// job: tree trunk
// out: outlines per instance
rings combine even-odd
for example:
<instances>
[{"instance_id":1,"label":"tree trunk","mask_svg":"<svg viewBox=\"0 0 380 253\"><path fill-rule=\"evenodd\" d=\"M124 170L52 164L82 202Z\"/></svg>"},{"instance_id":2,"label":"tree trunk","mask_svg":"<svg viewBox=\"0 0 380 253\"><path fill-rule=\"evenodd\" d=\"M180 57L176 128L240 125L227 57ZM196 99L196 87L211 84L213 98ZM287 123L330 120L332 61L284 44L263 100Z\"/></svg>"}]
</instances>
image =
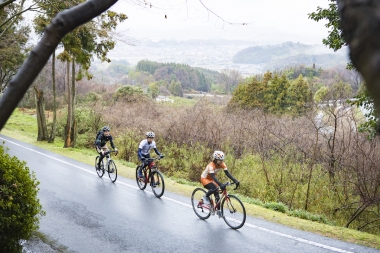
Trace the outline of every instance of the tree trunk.
<instances>
[{"instance_id":1,"label":"tree trunk","mask_svg":"<svg viewBox=\"0 0 380 253\"><path fill-rule=\"evenodd\" d=\"M56 128L57 121L56 114L56 89L55 70L55 50L52 55L52 74L53 92L53 122L51 131L48 142L50 143L54 143Z\"/></svg>"},{"instance_id":2,"label":"tree trunk","mask_svg":"<svg viewBox=\"0 0 380 253\"><path fill-rule=\"evenodd\" d=\"M73 147L74 148L76 144L77 130L77 123L75 117L75 112L76 94L76 79L75 74L76 76L75 67L75 61L73 58L72 65L72 93L71 91L72 97L72 103L71 101L72 107L72 123L73 121L71 132L71 147Z\"/></svg>"},{"instance_id":3,"label":"tree trunk","mask_svg":"<svg viewBox=\"0 0 380 253\"><path fill-rule=\"evenodd\" d=\"M373 100L378 116L380 111L380 72L378 71L379 67L380 39L380 2L376 0L369 0L365 1L361 0L337 0L338 7L340 18L340 26L342 29L344 38L349 46L350 52L350 58L354 66L362 75L365 81L366 86Z\"/></svg>"},{"instance_id":4,"label":"tree trunk","mask_svg":"<svg viewBox=\"0 0 380 253\"><path fill-rule=\"evenodd\" d=\"M67 91L68 97L67 95L68 106L67 123L65 129L65 135L64 148L67 148L71 146L71 137L72 119L72 99L71 90L72 92L70 85L71 87L70 78L70 63L71 62L67 61L67 82L68 88L67 86Z\"/></svg>"},{"instance_id":5,"label":"tree trunk","mask_svg":"<svg viewBox=\"0 0 380 253\"><path fill-rule=\"evenodd\" d=\"M44 98L43 91L39 90L37 86L34 86L35 93L36 99L36 110L37 118L38 130L38 134L37 141L41 141L48 140L48 134L46 122L45 111Z\"/></svg>"}]
</instances>

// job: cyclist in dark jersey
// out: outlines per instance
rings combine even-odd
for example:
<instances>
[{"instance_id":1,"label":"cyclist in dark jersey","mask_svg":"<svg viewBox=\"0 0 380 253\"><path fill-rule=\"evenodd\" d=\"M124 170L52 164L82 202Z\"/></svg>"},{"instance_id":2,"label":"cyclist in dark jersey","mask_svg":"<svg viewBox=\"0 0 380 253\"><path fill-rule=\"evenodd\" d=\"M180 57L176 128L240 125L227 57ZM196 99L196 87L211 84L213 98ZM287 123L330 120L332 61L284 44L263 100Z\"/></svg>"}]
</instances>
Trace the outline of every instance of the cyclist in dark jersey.
<instances>
[{"instance_id":1,"label":"cyclist in dark jersey","mask_svg":"<svg viewBox=\"0 0 380 253\"><path fill-rule=\"evenodd\" d=\"M110 134L110 127L108 126L104 126L102 130L103 130L103 132L99 134L97 138L95 143L97 152L98 152L100 156L98 164L98 170L100 167L101 161L103 160L105 152L106 152L109 150L107 146L107 142L110 142L111 147L117 152L119 152L118 151L113 142L113 139L111 135Z\"/></svg>"}]
</instances>

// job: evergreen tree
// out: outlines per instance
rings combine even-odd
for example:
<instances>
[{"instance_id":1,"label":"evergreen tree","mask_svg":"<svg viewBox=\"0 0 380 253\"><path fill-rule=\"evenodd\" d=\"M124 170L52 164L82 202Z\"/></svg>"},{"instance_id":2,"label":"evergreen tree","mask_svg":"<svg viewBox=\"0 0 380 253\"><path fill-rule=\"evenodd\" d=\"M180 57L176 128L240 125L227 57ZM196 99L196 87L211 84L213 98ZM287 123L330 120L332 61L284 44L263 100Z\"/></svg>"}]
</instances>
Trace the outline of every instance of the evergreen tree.
<instances>
[{"instance_id":1,"label":"evergreen tree","mask_svg":"<svg viewBox=\"0 0 380 253\"><path fill-rule=\"evenodd\" d=\"M288 92L289 100L289 105L292 113L296 114L297 115L301 115L305 113L310 105L310 102L312 102L312 93L307 82L304 79L302 75L299 76L299 77L290 84Z\"/></svg>"},{"instance_id":2,"label":"evergreen tree","mask_svg":"<svg viewBox=\"0 0 380 253\"><path fill-rule=\"evenodd\" d=\"M289 109L288 89L290 85L288 80L285 75L280 76L276 75L268 82L268 83L266 91L264 97L266 105L265 107L267 111L277 114L282 113Z\"/></svg>"}]
</instances>

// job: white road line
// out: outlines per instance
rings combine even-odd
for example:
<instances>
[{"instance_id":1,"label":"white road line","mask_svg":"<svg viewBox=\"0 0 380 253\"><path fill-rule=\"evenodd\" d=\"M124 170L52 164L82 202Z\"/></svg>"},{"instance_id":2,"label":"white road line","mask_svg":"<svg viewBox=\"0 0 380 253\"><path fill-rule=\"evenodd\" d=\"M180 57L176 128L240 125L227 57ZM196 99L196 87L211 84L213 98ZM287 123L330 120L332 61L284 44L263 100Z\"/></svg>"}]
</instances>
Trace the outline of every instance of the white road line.
<instances>
[{"instance_id":1,"label":"white road line","mask_svg":"<svg viewBox=\"0 0 380 253\"><path fill-rule=\"evenodd\" d=\"M307 244L326 249L336 252L343 253L353 253L355 252L348 251L341 249L322 244L318 243L312 241L297 237L282 233L272 230L257 226L249 223L245 223L245 227L246 226L266 232L297 241ZM24 146L9 140L0 137L0 139L4 139L3 140L23 148L39 154L52 159L71 166L79 169L85 172L96 175L96 173L88 170L81 167L65 161L51 156ZM161 198L183 206L190 208L192 208L192 206L183 202L167 197L163 196ZM120 184L124 185L130 188L136 189L140 189L136 186L133 186L123 182L118 181L117 183ZM145 193L152 194L154 193L148 191Z\"/></svg>"}]
</instances>

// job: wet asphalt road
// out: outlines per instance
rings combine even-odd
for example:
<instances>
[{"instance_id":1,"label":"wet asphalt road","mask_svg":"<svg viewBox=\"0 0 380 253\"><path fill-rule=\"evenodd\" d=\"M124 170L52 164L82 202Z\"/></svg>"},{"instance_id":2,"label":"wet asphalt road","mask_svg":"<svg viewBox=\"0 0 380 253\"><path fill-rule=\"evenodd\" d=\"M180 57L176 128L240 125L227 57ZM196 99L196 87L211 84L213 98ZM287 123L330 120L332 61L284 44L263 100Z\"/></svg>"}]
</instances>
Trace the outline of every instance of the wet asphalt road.
<instances>
[{"instance_id":1,"label":"wet asphalt road","mask_svg":"<svg viewBox=\"0 0 380 253\"><path fill-rule=\"evenodd\" d=\"M9 154L27 162L27 166L36 173L37 178L40 182L39 198L47 215L40 220L40 231L48 236L59 244L67 247L68 251L81 253L94 252L216 252L234 252L283 253L358 252L372 253L380 251L373 249L339 241L251 217L248 217L244 227L238 230L230 229L223 220L213 216L205 221L200 220L193 212L189 197L174 194L167 191L161 199L157 199L152 193L149 186L143 191L137 188L136 182L119 176L116 183L112 183L106 174L102 179L98 177L93 167L10 138L0 135L0 141L5 141L5 146L9 147Z\"/></svg>"}]
</instances>

